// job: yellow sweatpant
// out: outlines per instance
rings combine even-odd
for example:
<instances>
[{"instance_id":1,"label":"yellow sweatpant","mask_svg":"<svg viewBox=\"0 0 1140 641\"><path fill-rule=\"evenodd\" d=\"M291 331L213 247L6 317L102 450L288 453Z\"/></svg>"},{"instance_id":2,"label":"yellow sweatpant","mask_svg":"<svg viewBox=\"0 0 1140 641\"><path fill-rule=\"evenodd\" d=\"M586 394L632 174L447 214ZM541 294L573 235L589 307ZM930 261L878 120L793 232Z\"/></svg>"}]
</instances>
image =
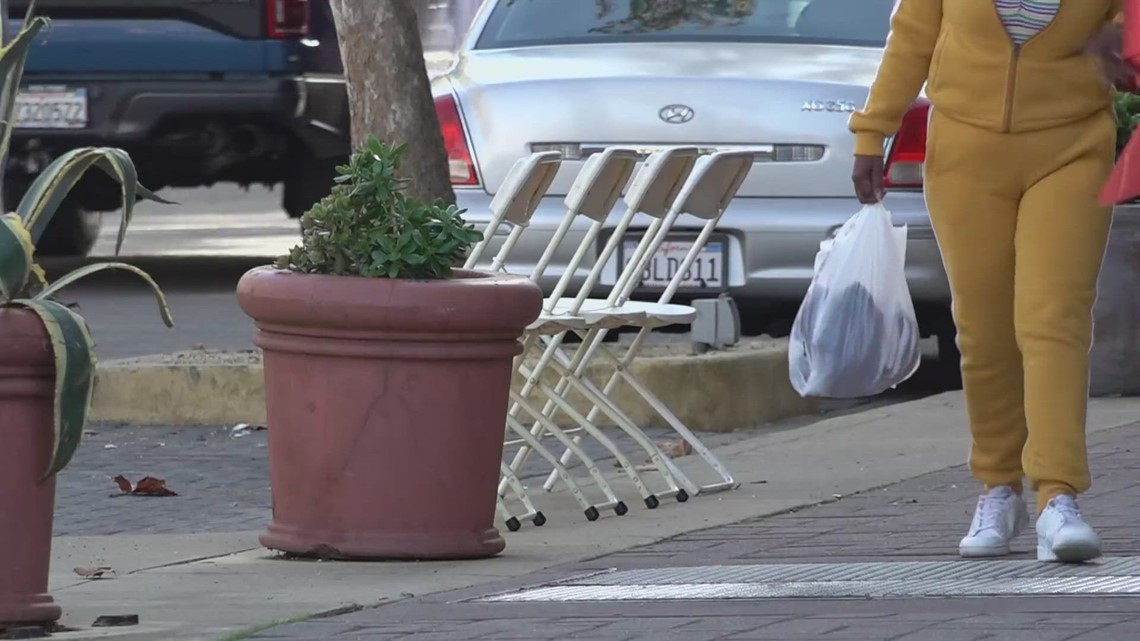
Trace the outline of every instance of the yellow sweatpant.
<instances>
[{"instance_id":1,"label":"yellow sweatpant","mask_svg":"<svg viewBox=\"0 0 1140 641\"><path fill-rule=\"evenodd\" d=\"M935 113L931 115L925 171L926 199L951 286L972 444L969 461L972 474L988 487L1007 484L1019 488L1025 476L1037 492L1039 511L1056 494L1080 494L1090 486L1085 434L1093 304L1111 219L1111 209L1098 206L1097 194L1109 175L1114 159L1115 129L1112 114L1105 112L1081 121L1037 132L1005 134L983 130Z\"/></svg>"}]
</instances>

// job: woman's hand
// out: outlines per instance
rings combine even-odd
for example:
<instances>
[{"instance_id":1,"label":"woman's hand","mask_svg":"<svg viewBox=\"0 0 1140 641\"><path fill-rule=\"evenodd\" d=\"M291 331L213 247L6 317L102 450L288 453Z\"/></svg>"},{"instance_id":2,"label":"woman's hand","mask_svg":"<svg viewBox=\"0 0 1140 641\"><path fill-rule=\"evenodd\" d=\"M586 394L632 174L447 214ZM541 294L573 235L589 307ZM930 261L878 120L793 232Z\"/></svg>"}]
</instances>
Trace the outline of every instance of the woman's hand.
<instances>
[{"instance_id":1,"label":"woman's hand","mask_svg":"<svg viewBox=\"0 0 1140 641\"><path fill-rule=\"evenodd\" d=\"M1122 29L1117 25L1108 25L1095 34L1086 45L1086 53L1095 59L1102 81L1108 86L1127 89L1135 87L1136 71L1122 59Z\"/></svg>"},{"instance_id":2,"label":"woman's hand","mask_svg":"<svg viewBox=\"0 0 1140 641\"><path fill-rule=\"evenodd\" d=\"M864 204L873 204L881 202L884 194L884 160L882 156L874 156L856 155L855 159L852 177L856 194L860 202Z\"/></svg>"}]
</instances>

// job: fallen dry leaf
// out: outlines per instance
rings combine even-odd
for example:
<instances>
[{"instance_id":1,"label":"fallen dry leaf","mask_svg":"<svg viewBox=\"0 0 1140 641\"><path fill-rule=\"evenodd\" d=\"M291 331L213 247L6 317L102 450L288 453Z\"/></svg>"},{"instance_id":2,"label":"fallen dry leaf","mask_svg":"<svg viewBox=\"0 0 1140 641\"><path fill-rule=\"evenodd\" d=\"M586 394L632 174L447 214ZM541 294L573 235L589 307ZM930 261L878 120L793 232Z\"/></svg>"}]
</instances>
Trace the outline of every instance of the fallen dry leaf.
<instances>
[{"instance_id":1,"label":"fallen dry leaf","mask_svg":"<svg viewBox=\"0 0 1140 641\"><path fill-rule=\"evenodd\" d=\"M267 427L263 425L245 423L241 423L230 429L230 433L233 438L239 438L256 431L263 431L267 429Z\"/></svg>"},{"instance_id":2,"label":"fallen dry leaf","mask_svg":"<svg viewBox=\"0 0 1140 641\"><path fill-rule=\"evenodd\" d=\"M138 496L152 496L157 497L178 496L178 494L167 487L164 480L151 477L145 477L132 487L130 480L123 476L119 475L113 479L123 493Z\"/></svg>"},{"instance_id":3,"label":"fallen dry leaf","mask_svg":"<svg viewBox=\"0 0 1140 641\"><path fill-rule=\"evenodd\" d=\"M74 568L74 572L79 576L83 578L94 579L104 578L107 573L114 575L114 570L108 566L100 566L96 567L78 567Z\"/></svg>"},{"instance_id":4,"label":"fallen dry leaf","mask_svg":"<svg viewBox=\"0 0 1140 641\"><path fill-rule=\"evenodd\" d=\"M151 477L145 477L138 482L132 493L136 495L157 496L177 496L177 493L167 488L164 480Z\"/></svg>"},{"instance_id":5,"label":"fallen dry leaf","mask_svg":"<svg viewBox=\"0 0 1140 641\"><path fill-rule=\"evenodd\" d=\"M692 446L689 442L683 439L675 441L668 441L657 444L662 453L670 458L678 458L691 455L693 451Z\"/></svg>"}]
</instances>

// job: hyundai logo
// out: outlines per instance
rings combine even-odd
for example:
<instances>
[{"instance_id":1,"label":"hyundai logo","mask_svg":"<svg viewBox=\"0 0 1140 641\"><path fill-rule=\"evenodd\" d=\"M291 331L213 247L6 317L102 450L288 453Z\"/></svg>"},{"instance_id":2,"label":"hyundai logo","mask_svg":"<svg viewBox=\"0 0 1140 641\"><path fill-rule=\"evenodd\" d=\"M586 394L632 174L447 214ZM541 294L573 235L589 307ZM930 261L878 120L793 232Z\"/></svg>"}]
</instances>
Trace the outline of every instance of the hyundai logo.
<instances>
[{"instance_id":1,"label":"hyundai logo","mask_svg":"<svg viewBox=\"0 0 1140 641\"><path fill-rule=\"evenodd\" d=\"M662 108L659 113L659 117L665 122L671 124L682 124L690 122L694 118L695 114L693 109L685 105L677 104L673 104Z\"/></svg>"}]
</instances>

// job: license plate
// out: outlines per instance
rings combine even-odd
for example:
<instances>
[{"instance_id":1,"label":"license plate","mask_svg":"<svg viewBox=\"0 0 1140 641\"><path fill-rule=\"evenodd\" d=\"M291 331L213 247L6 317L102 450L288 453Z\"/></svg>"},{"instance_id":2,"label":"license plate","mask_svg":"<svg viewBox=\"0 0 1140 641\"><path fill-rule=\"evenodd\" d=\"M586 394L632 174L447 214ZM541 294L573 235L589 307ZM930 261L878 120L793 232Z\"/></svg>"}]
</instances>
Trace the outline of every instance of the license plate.
<instances>
[{"instance_id":1,"label":"license plate","mask_svg":"<svg viewBox=\"0 0 1140 641\"><path fill-rule=\"evenodd\" d=\"M695 291L724 290L726 286L726 243L723 238L710 240L698 254L680 284L679 289L683 291ZM691 250L695 241L691 239L665 239L641 275L640 289L662 290L667 287L679 271L685 258ZM623 265L628 264L641 239L624 239L623 246Z\"/></svg>"},{"instance_id":2,"label":"license plate","mask_svg":"<svg viewBox=\"0 0 1140 641\"><path fill-rule=\"evenodd\" d=\"M16 104L17 109L16 128L31 129L82 129L88 126L88 94L85 88L29 86L17 95Z\"/></svg>"}]
</instances>

